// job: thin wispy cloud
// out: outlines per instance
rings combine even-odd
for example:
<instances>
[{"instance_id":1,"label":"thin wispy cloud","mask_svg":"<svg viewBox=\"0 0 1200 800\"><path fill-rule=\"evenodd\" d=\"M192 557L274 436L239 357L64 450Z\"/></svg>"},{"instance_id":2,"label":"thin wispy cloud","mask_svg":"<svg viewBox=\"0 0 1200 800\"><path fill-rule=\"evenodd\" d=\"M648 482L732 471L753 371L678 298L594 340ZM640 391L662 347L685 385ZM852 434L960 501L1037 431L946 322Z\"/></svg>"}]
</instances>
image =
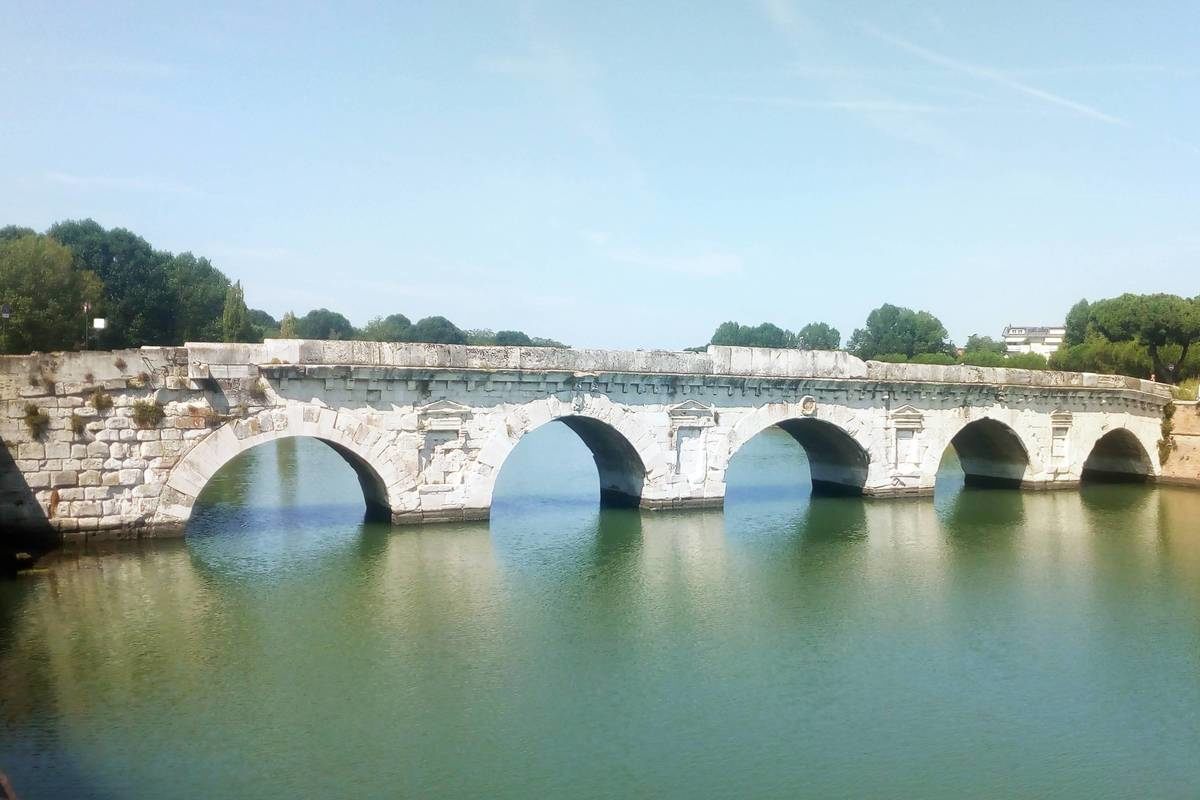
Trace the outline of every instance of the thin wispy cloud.
<instances>
[{"instance_id":1,"label":"thin wispy cloud","mask_svg":"<svg viewBox=\"0 0 1200 800\"><path fill-rule=\"evenodd\" d=\"M803 109L936 114L952 113L973 110L966 107L903 102L892 100L851 99L839 100L814 100L783 96L749 95L716 95L705 98L712 100L757 105Z\"/></svg>"},{"instance_id":2,"label":"thin wispy cloud","mask_svg":"<svg viewBox=\"0 0 1200 800\"><path fill-rule=\"evenodd\" d=\"M187 195L200 195L201 191L185 183L158 178L82 175L52 170L44 175L47 182L61 186L77 189L92 190L122 191Z\"/></svg>"},{"instance_id":3,"label":"thin wispy cloud","mask_svg":"<svg viewBox=\"0 0 1200 800\"><path fill-rule=\"evenodd\" d=\"M1132 124L1127 121L1088 105L1062 96L1018 80L1008 73L988 67L964 61L939 53L868 25L866 29L869 34L929 63L1006 88L1055 106L1069 110L1079 115L1112 125L1128 127Z\"/></svg>"}]
</instances>

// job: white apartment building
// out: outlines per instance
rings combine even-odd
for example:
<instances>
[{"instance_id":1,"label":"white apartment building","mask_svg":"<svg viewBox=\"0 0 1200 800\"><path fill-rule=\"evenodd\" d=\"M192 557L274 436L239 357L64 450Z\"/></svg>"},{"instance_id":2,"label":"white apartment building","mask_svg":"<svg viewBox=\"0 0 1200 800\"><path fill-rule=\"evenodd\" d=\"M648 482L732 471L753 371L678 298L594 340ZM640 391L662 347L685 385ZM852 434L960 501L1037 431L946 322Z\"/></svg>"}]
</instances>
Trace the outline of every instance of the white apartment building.
<instances>
[{"instance_id":1,"label":"white apartment building","mask_svg":"<svg viewBox=\"0 0 1200 800\"><path fill-rule=\"evenodd\" d=\"M1032 352L1048 357L1059 349L1063 342L1065 334L1065 326L1016 326L1010 325L1005 327L1003 337L1008 354L1028 353Z\"/></svg>"}]
</instances>

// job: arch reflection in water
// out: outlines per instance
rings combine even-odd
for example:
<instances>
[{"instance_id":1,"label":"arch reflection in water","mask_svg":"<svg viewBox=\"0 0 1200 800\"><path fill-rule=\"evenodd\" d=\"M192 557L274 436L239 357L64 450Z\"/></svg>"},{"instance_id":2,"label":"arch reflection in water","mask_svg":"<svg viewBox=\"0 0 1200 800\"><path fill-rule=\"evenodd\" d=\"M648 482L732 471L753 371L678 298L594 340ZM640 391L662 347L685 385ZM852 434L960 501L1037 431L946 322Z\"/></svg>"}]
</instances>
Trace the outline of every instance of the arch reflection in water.
<instances>
[{"instance_id":1,"label":"arch reflection in water","mask_svg":"<svg viewBox=\"0 0 1200 800\"><path fill-rule=\"evenodd\" d=\"M387 532L389 524L375 521L369 512L364 515L364 495L360 475L348 465L344 455L318 439L291 437L260 445L238 455L215 474L197 500L187 527L187 546L198 568L215 579L233 580L270 573L285 573L291 568L338 552L351 553L366 531Z\"/></svg>"}]
</instances>

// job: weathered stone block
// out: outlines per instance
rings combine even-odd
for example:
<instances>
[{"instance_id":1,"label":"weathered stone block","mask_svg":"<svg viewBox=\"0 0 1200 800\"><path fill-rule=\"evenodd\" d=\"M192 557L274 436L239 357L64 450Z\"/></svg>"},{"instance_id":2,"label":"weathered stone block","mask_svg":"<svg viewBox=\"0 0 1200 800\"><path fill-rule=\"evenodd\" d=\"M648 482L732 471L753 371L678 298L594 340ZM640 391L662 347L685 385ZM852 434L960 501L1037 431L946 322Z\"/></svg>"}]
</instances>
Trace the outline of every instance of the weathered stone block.
<instances>
[{"instance_id":1,"label":"weathered stone block","mask_svg":"<svg viewBox=\"0 0 1200 800\"><path fill-rule=\"evenodd\" d=\"M92 487L100 485L100 472L96 470L87 470L79 473L78 480L78 485L84 487Z\"/></svg>"},{"instance_id":2,"label":"weathered stone block","mask_svg":"<svg viewBox=\"0 0 1200 800\"><path fill-rule=\"evenodd\" d=\"M138 468L126 468L119 471L119 484L125 486L132 486L140 483L142 476L142 471Z\"/></svg>"},{"instance_id":3,"label":"weathered stone block","mask_svg":"<svg viewBox=\"0 0 1200 800\"><path fill-rule=\"evenodd\" d=\"M18 456L22 459L42 459L46 457L46 450L43 444L35 442L26 443L20 444L18 448Z\"/></svg>"},{"instance_id":4,"label":"weathered stone block","mask_svg":"<svg viewBox=\"0 0 1200 800\"><path fill-rule=\"evenodd\" d=\"M100 517L102 514L102 508L101 503L84 501L79 501L72 504L71 513L77 517Z\"/></svg>"},{"instance_id":5,"label":"weathered stone block","mask_svg":"<svg viewBox=\"0 0 1200 800\"><path fill-rule=\"evenodd\" d=\"M50 485L53 487L68 486L76 484L78 480L78 472L74 470L64 470L51 473Z\"/></svg>"}]
</instances>

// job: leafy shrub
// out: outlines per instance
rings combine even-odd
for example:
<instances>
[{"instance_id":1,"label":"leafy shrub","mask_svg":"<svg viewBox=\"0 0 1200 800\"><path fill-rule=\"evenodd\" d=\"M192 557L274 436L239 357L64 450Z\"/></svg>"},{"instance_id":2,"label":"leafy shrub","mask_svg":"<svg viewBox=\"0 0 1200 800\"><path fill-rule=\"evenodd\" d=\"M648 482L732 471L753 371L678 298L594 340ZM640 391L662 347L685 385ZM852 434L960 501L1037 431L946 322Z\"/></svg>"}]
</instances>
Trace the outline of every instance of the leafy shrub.
<instances>
[{"instance_id":1,"label":"leafy shrub","mask_svg":"<svg viewBox=\"0 0 1200 800\"><path fill-rule=\"evenodd\" d=\"M1190 378L1172 387L1172 393L1175 399L1184 400L1197 400L1200 389L1200 378Z\"/></svg>"},{"instance_id":2,"label":"leafy shrub","mask_svg":"<svg viewBox=\"0 0 1200 800\"><path fill-rule=\"evenodd\" d=\"M1173 437L1173 418L1176 408L1175 403L1167 403L1163 409L1163 417L1161 425L1161 437L1158 443L1158 448L1160 464L1165 464L1174 448L1175 444Z\"/></svg>"},{"instance_id":3,"label":"leafy shrub","mask_svg":"<svg viewBox=\"0 0 1200 800\"><path fill-rule=\"evenodd\" d=\"M907 355L903 353L886 353L877 356L874 360L889 363L907 363L909 359Z\"/></svg>"},{"instance_id":4,"label":"leafy shrub","mask_svg":"<svg viewBox=\"0 0 1200 800\"><path fill-rule=\"evenodd\" d=\"M1037 353L1021 353L1010 355L1006 358L1004 366L1021 369L1038 370L1042 370L1047 369L1048 362L1045 356Z\"/></svg>"},{"instance_id":5,"label":"leafy shrub","mask_svg":"<svg viewBox=\"0 0 1200 800\"><path fill-rule=\"evenodd\" d=\"M123 358L119 357L114 360L113 364L118 370L122 370L126 369L127 365L126 361Z\"/></svg>"},{"instance_id":6,"label":"leafy shrub","mask_svg":"<svg viewBox=\"0 0 1200 800\"><path fill-rule=\"evenodd\" d=\"M908 363L919 364L942 365L953 365L957 363L955 359L949 355L944 353L921 353L913 356Z\"/></svg>"},{"instance_id":7,"label":"leafy shrub","mask_svg":"<svg viewBox=\"0 0 1200 800\"><path fill-rule=\"evenodd\" d=\"M135 423L139 428L156 428L166 415L162 404L151 400L137 400L132 407L132 416Z\"/></svg>"},{"instance_id":8,"label":"leafy shrub","mask_svg":"<svg viewBox=\"0 0 1200 800\"><path fill-rule=\"evenodd\" d=\"M252 382L248 388L248 394L251 399L259 403L264 403L267 399L267 394L266 387L261 379L257 379Z\"/></svg>"},{"instance_id":9,"label":"leafy shrub","mask_svg":"<svg viewBox=\"0 0 1200 800\"><path fill-rule=\"evenodd\" d=\"M40 439L46 432L49 427L50 419L48 415L34 404L27 404L25 407L24 421L33 439Z\"/></svg>"},{"instance_id":10,"label":"leafy shrub","mask_svg":"<svg viewBox=\"0 0 1200 800\"><path fill-rule=\"evenodd\" d=\"M983 367L1001 367L1006 366L1006 361L1005 356L989 350L971 350L964 353L961 358L961 363L967 365Z\"/></svg>"},{"instance_id":11,"label":"leafy shrub","mask_svg":"<svg viewBox=\"0 0 1200 800\"><path fill-rule=\"evenodd\" d=\"M102 413L111 409L113 405L113 400L111 396L106 393L100 388L96 388L92 394L90 400L96 411Z\"/></svg>"}]
</instances>

